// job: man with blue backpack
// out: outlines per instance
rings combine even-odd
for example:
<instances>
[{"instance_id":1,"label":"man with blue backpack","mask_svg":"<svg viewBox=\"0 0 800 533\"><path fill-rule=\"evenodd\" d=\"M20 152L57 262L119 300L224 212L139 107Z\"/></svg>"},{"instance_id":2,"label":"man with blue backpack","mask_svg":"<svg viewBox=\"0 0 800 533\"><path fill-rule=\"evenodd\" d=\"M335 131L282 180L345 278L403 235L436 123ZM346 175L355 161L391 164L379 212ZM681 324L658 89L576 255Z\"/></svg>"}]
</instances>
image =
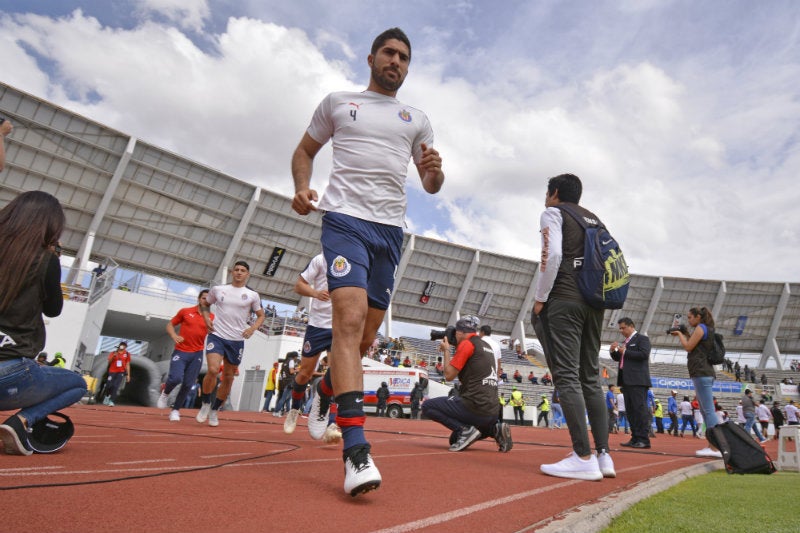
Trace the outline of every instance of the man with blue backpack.
<instances>
[{"instance_id":1,"label":"man with blue backpack","mask_svg":"<svg viewBox=\"0 0 800 533\"><path fill-rule=\"evenodd\" d=\"M540 269L536 284L532 324L541 344L556 387L560 394L560 401L571 437L573 451L567 458L552 464L543 464L540 468L543 473L558 477L598 481L605 477L616 477L613 461L609 454L607 412L599 372L600 337L605 308L621 308L625 298L630 277L620 248L596 215L579 205L582 189L581 179L571 174L564 174L549 179L545 202L546 208L540 219L542 251ZM587 411L597 455L592 452L586 420Z\"/></svg>"}]
</instances>

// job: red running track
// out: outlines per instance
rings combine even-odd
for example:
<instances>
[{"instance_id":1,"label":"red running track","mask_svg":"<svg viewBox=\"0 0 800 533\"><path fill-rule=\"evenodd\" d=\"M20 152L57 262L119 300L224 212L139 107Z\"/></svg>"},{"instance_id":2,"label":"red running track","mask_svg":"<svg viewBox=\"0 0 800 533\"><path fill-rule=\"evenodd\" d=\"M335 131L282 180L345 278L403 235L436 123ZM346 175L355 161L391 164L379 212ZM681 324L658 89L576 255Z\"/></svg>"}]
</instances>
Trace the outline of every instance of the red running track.
<instances>
[{"instance_id":1,"label":"red running track","mask_svg":"<svg viewBox=\"0 0 800 533\"><path fill-rule=\"evenodd\" d=\"M354 498L344 493L341 445L325 445L309 438L303 418L292 436L283 434L283 419L265 413L222 412L217 429L194 422L195 410L183 410L181 423L169 423L167 410L130 406L105 407L80 405L66 410L76 425L76 434L63 451L52 455L14 456L0 454L0 496L3 510L0 531L32 533L60 531L101 532L117 531L170 532L385 532L504 532L533 531L586 504L633 490L650 479L710 460L694 458L694 451L705 446L705 440L658 435L651 450L630 450L618 446L628 435L612 435L610 443L618 477L595 483L542 476L538 465L559 460L570 452L568 431L512 426L513 450L505 454L499 453L493 440L480 441L461 453L448 452L448 430L431 421L368 418L366 428L375 460L384 480L379 490Z\"/></svg>"}]
</instances>

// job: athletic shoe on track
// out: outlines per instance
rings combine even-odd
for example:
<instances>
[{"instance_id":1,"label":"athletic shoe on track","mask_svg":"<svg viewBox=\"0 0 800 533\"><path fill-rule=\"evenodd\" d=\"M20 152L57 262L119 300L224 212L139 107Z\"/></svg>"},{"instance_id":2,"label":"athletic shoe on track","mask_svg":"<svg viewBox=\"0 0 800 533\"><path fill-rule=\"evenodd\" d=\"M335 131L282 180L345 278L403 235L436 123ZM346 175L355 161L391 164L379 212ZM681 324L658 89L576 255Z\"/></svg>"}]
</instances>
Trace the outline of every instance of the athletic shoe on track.
<instances>
[{"instance_id":1,"label":"athletic shoe on track","mask_svg":"<svg viewBox=\"0 0 800 533\"><path fill-rule=\"evenodd\" d=\"M210 410L208 417L208 425L212 427L216 427L219 425L218 414L218 410Z\"/></svg>"},{"instance_id":2,"label":"athletic shoe on track","mask_svg":"<svg viewBox=\"0 0 800 533\"><path fill-rule=\"evenodd\" d=\"M168 396L168 395L163 392L162 391L157 401L157 406L159 409L163 409L167 408Z\"/></svg>"},{"instance_id":3,"label":"athletic shoe on track","mask_svg":"<svg viewBox=\"0 0 800 533\"><path fill-rule=\"evenodd\" d=\"M513 446L513 443L510 432L510 429L507 423L498 423L496 428L495 439L498 445L498 450L505 453L511 450Z\"/></svg>"},{"instance_id":4,"label":"athletic shoe on track","mask_svg":"<svg viewBox=\"0 0 800 533\"><path fill-rule=\"evenodd\" d=\"M327 444L334 444L339 442L342 438L342 434L341 430L337 424L332 423L327 426L322 440Z\"/></svg>"},{"instance_id":5,"label":"athletic shoe on track","mask_svg":"<svg viewBox=\"0 0 800 533\"><path fill-rule=\"evenodd\" d=\"M613 461L607 451L602 451L597 454L597 459L600 470L604 477L611 478L615 478L616 474Z\"/></svg>"},{"instance_id":6,"label":"athletic shoe on track","mask_svg":"<svg viewBox=\"0 0 800 533\"><path fill-rule=\"evenodd\" d=\"M211 409L211 403L202 403L201 407L196 417L196 421L201 424L206 422L209 416Z\"/></svg>"},{"instance_id":7,"label":"athletic shoe on track","mask_svg":"<svg viewBox=\"0 0 800 533\"><path fill-rule=\"evenodd\" d=\"M324 400L318 390L313 399L311 408L309 412L308 424L307 425L310 436L315 440L322 440L328 425L328 421L330 406L330 399L326 397Z\"/></svg>"},{"instance_id":8,"label":"athletic shoe on track","mask_svg":"<svg viewBox=\"0 0 800 533\"><path fill-rule=\"evenodd\" d=\"M370 445L356 445L343 452L345 476L344 487L344 491L354 497L360 494L368 492L376 489L380 486L382 478L370 455Z\"/></svg>"},{"instance_id":9,"label":"athletic shoe on track","mask_svg":"<svg viewBox=\"0 0 800 533\"><path fill-rule=\"evenodd\" d=\"M178 410L172 410L170 413L169 417L169 421L172 422L179 422L180 420L180 415Z\"/></svg>"},{"instance_id":10,"label":"athletic shoe on track","mask_svg":"<svg viewBox=\"0 0 800 533\"><path fill-rule=\"evenodd\" d=\"M557 477L594 481L598 481L603 479L603 474L600 469L596 455L592 455L586 460L582 459L573 451L564 459L556 463L550 464L544 464L540 466L540 470L545 474Z\"/></svg>"},{"instance_id":11,"label":"athletic shoe on track","mask_svg":"<svg viewBox=\"0 0 800 533\"><path fill-rule=\"evenodd\" d=\"M283 429L286 434L291 434L295 431L298 418L300 414L300 409L291 409L288 413L286 418L284 422Z\"/></svg>"},{"instance_id":12,"label":"athletic shoe on track","mask_svg":"<svg viewBox=\"0 0 800 533\"><path fill-rule=\"evenodd\" d=\"M453 452L461 451L469 447L474 442L480 438L481 434L479 430L473 426L469 426L461 429L459 436L456 442L450 446L449 450Z\"/></svg>"},{"instance_id":13,"label":"athletic shoe on track","mask_svg":"<svg viewBox=\"0 0 800 533\"><path fill-rule=\"evenodd\" d=\"M23 455L28 456L33 453L28 440L28 432L19 416L13 415L0 425L0 439L4 446L5 453L11 455Z\"/></svg>"}]
</instances>

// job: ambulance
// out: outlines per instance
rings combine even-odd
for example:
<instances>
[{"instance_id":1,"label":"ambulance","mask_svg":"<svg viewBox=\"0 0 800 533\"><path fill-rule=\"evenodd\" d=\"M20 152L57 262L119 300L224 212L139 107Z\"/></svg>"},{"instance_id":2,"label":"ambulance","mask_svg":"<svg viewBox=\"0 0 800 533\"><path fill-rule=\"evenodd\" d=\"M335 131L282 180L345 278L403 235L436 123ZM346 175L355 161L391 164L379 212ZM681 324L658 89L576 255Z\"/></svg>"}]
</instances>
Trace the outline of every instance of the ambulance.
<instances>
[{"instance_id":1,"label":"ambulance","mask_svg":"<svg viewBox=\"0 0 800 533\"><path fill-rule=\"evenodd\" d=\"M377 413L377 398L376 393L382 382L386 382L390 391L390 395L387 401L386 416L393 418L400 418L410 416L411 412L411 393L416 383L421 382L424 390L423 395L424 399L447 395L450 388L437 382L429 381L427 370L421 368L393 367L367 358L362 359L364 390L364 413Z\"/></svg>"}]
</instances>

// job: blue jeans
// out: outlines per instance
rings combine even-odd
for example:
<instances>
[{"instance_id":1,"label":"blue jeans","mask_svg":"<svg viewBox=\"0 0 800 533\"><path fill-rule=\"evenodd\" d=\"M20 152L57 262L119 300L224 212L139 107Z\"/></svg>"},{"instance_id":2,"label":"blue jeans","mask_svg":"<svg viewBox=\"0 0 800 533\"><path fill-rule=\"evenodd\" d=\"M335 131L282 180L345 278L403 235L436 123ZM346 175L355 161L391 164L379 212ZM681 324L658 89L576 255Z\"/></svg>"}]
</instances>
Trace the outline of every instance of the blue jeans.
<instances>
[{"instance_id":1,"label":"blue jeans","mask_svg":"<svg viewBox=\"0 0 800 533\"><path fill-rule=\"evenodd\" d=\"M202 366L202 358L203 354L202 350L195 352L187 352L175 350L170 363L169 372L164 391L165 394L170 394L179 383L181 386L174 403L173 409L178 410L183 406L192 387L196 382Z\"/></svg>"},{"instance_id":2,"label":"blue jeans","mask_svg":"<svg viewBox=\"0 0 800 533\"><path fill-rule=\"evenodd\" d=\"M710 376L704 376L700 377L693 377L692 379L699 404L707 430L719 424L718 418L715 411L713 399L713 393L712 389L714 381L714 378Z\"/></svg>"},{"instance_id":3,"label":"blue jeans","mask_svg":"<svg viewBox=\"0 0 800 533\"><path fill-rule=\"evenodd\" d=\"M763 441L764 437L762 435L759 428L759 424L755 424L755 413L746 413L744 414L746 422L745 425L745 430L749 435L752 427L759 441Z\"/></svg>"},{"instance_id":4,"label":"blue jeans","mask_svg":"<svg viewBox=\"0 0 800 533\"><path fill-rule=\"evenodd\" d=\"M278 400L276 406L274 410L276 412L283 412L288 411L291 407L291 397L292 387L291 383L285 387Z\"/></svg>"},{"instance_id":5,"label":"blue jeans","mask_svg":"<svg viewBox=\"0 0 800 533\"><path fill-rule=\"evenodd\" d=\"M270 405L272 398L275 393L275 389L271 389L273 390L267 390L265 393L265 399L262 411L270 411L269 405Z\"/></svg>"},{"instance_id":6,"label":"blue jeans","mask_svg":"<svg viewBox=\"0 0 800 533\"><path fill-rule=\"evenodd\" d=\"M422 406L422 412L426 417L443 425L452 431L457 431L466 426L473 426L480 431L483 436L495 437L495 425L497 421L497 412L483 416L474 414L466 408L458 396L452 397L439 397L427 400Z\"/></svg>"},{"instance_id":7,"label":"blue jeans","mask_svg":"<svg viewBox=\"0 0 800 533\"><path fill-rule=\"evenodd\" d=\"M86 382L79 374L63 368L38 365L33 359L21 358L0 361L0 411L5 410L21 409L18 414L27 420L28 427L58 410L78 402L87 391Z\"/></svg>"}]
</instances>

